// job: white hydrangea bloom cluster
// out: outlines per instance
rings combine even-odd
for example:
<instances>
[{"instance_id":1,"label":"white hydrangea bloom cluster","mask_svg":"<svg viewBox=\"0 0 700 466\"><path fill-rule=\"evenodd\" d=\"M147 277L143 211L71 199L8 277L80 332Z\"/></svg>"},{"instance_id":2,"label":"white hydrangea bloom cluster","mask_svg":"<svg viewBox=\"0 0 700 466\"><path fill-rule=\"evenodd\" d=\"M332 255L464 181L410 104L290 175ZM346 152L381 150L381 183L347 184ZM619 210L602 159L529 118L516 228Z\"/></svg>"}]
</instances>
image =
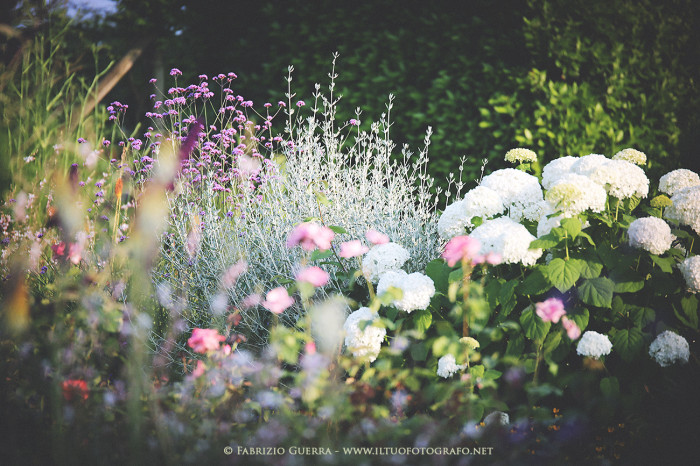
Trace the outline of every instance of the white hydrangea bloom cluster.
<instances>
[{"instance_id":1,"label":"white hydrangea bloom cluster","mask_svg":"<svg viewBox=\"0 0 700 466\"><path fill-rule=\"evenodd\" d=\"M531 217L539 211L537 207L533 208L533 204L541 204L543 197L542 189L537 178L520 170L509 168L507 169L497 170L483 178L481 186L489 188L497 192L503 200L504 207L508 209L510 217L515 221L519 221L526 217L526 213ZM529 218L535 221L539 220L539 218Z\"/></svg>"},{"instance_id":2,"label":"white hydrangea bloom cluster","mask_svg":"<svg viewBox=\"0 0 700 466\"><path fill-rule=\"evenodd\" d=\"M561 226L561 221L564 217L562 215L548 216L553 212L549 212L540 219L537 226L537 233L538 239L545 235L551 232L552 229Z\"/></svg>"},{"instance_id":3,"label":"white hydrangea bloom cluster","mask_svg":"<svg viewBox=\"0 0 700 466\"><path fill-rule=\"evenodd\" d=\"M659 191L668 195L672 196L676 193L686 188L700 185L700 176L696 173L690 170L684 169L676 169L662 176L659 181Z\"/></svg>"},{"instance_id":4,"label":"white hydrangea bloom cluster","mask_svg":"<svg viewBox=\"0 0 700 466\"><path fill-rule=\"evenodd\" d=\"M579 341L577 348L577 354L597 359L610 353L612 349L612 344L607 336L594 331L586 331Z\"/></svg>"},{"instance_id":5,"label":"white hydrangea bloom cluster","mask_svg":"<svg viewBox=\"0 0 700 466\"><path fill-rule=\"evenodd\" d=\"M529 149L523 148L516 148L508 151L505 156L505 160L512 163L526 163L533 162L537 161L537 156L535 152Z\"/></svg>"},{"instance_id":6,"label":"white hydrangea bloom cluster","mask_svg":"<svg viewBox=\"0 0 700 466\"><path fill-rule=\"evenodd\" d=\"M380 350L382 342L386 334L386 329L374 326L370 323L361 331L360 323L364 321L374 321L378 316L366 307L362 307L350 314L347 318L343 326L345 333L345 344L355 357L368 357L371 363L375 360Z\"/></svg>"},{"instance_id":7,"label":"white hydrangea bloom cluster","mask_svg":"<svg viewBox=\"0 0 700 466\"><path fill-rule=\"evenodd\" d=\"M396 243L391 242L374 246L365 255L362 260L362 269L364 276L368 278L372 283L376 283L383 274L388 271L400 269L409 258L411 254L403 247Z\"/></svg>"},{"instance_id":8,"label":"white hydrangea bloom cluster","mask_svg":"<svg viewBox=\"0 0 700 466\"><path fill-rule=\"evenodd\" d=\"M633 247L643 249L657 255L664 254L670 247L675 238L671 231L670 226L662 219L655 217L647 217L634 220L630 225L628 230L629 244Z\"/></svg>"},{"instance_id":9,"label":"white hydrangea bloom cluster","mask_svg":"<svg viewBox=\"0 0 700 466\"><path fill-rule=\"evenodd\" d=\"M689 345L686 339L676 333L669 331L665 331L657 336L651 344L649 348L649 355L656 360L659 365L663 367L667 367L677 363L684 364L688 362L690 354Z\"/></svg>"},{"instance_id":10,"label":"white hydrangea bloom cluster","mask_svg":"<svg viewBox=\"0 0 700 466\"><path fill-rule=\"evenodd\" d=\"M580 159L572 156L565 156L551 161L542 169L542 185L545 189L549 189L563 177L573 173L572 166Z\"/></svg>"},{"instance_id":11,"label":"white hydrangea bloom cluster","mask_svg":"<svg viewBox=\"0 0 700 466\"><path fill-rule=\"evenodd\" d=\"M570 173L559 178L549 189L546 194L545 199L557 210L562 211L564 217L571 217L579 214L589 209L594 212L602 212L605 208L607 197L605 189L588 178L574 173Z\"/></svg>"},{"instance_id":12,"label":"white hydrangea bloom cluster","mask_svg":"<svg viewBox=\"0 0 700 466\"><path fill-rule=\"evenodd\" d=\"M590 171L589 178L605 188L609 195L613 196L619 199L624 199L635 197L645 198L648 194L649 188L649 181L645 174L643 169L631 163L624 160L607 160Z\"/></svg>"},{"instance_id":13,"label":"white hydrangea bloom cluster","mask_svg":"<svg viewBox=\"0 0 700 466\"><path fill-rule=\"evenodd\" d=\"M672 205L665 209L664 216L670 220L676 223L690 226L696 233L700 234L700 185L685 188L677 192L671 197Z\"/></svg>"},{"instance_id":14,"label":"white hydrangea bloom cluster","mask_svg":"<svg viewBox=\"0 0 700 466\"><path fill-rule=\"evenodd\" d=\"M543 253L542 249L529 249L529 244L537 238L530 234L524 226L514 221L508 217L500 217L498 218L486 221L481 225L473 230L470 236L478 241L481 245L480 254L485 254L489 252L493 252L501 255L503 263L521 263L524 265L534 265L537 260Z\"/></svg>"},{"instance_id":15,"label":"white hydrangea bloom cluster","mask_svg":"<svg viewBox=\"0 0 700 466\"><path fill-rule=\"evenodd\" d=\"M506 426L510 423L510 419L508 414L500 411L494 411L484 418L484 424L487 426Z\"/></svg>"},{"instance_id":16,"label":"white hydrangea bloom cluster","mask_svg":"<svg viewBox=\"0 0 700 466\"><path fill-rule=\"evenodd\" d=\"M437 375L444 378L449 378L454 374L464 369L467 365L457 365L455 357L451 354L447 354L439 359L438 362Z\"/></svg>"},{"instance_id":17,"label":"white hydrangea bloom cluster","mask_svg":"<svg viewBox=\"0 0 700 466\"><path fill-rule=\"evenodd\" d=\"M583 156L577 159L571 166L571 171L577 174L589 177L600 167L609 161L610 159L600 154L588 154L590 155Z\"/></svg>"},{"instance_id":18,"label":"white hydrangea bloom cluster","mask_svg":"<svg viewBox=\"0 0 700 466\"><path fill-rule=\"evenodd\" d=\"M700 292L700 256L696 255L696 256L689 257L679 264L678 266L685 280L689 290L694 293Z\"/></svg>"},{"instance_id":19,"label":"white hydrangea bloom cluster","mask_svg":"<svg viewBox=\"0 0 700 466\"><path fill-rule=\"evenodd\" d=\"M435 289L433 281L430 277L418 272L409 274L402 270L390 271L383 274L380 279L377 288L377 294L381 294L387 291L389 287L394 287L402 290L402 298L393 301L393 305L398 309L409 313L415 310L419 310L426 309L435 293Z\"/></svg>"},{"instance_id":20,"label":"white hydrangea bloom cluster","mask_svg":"<svg viewBox=\"0 0 700 466\"><path fill-rule=\"evenodd\" d=\"M438 221L438 232L441 238L447 240L453 237L465 234L465 230L473 228L471 221L474 217L479 217L484 220L502 213L505 209L501 196L495 191L489 188L482 186L477 187L467 192L464 198L449 205L445 210Z\"/></svg>"},{"instance_id":21,"label":"white hydrangea bloom cluster","mask_svg":"<svg viewBox=\"0 0 700 466\"><path fill-rule=\"evenodd\" d=\"M459 200L447 206L439 218L437 227L439 236L444 240L448 240L456 236L465 234L466 227L469 220L466 214L466 208L463 200Z\"/></svg>"},{"instance_id":22,"label":"white hydrangea bloom cluster","mask_svg":"<svg viewBox=\"0 0 700 466\"><path fill-rule=\"evenodd\" d=\"M615 154L612 158L614 160L623 160L627 161L636 165L644 165L647 160L647 156L642 152L632 148L627 148L622 150Z\"/></svg>"}]
</instances>

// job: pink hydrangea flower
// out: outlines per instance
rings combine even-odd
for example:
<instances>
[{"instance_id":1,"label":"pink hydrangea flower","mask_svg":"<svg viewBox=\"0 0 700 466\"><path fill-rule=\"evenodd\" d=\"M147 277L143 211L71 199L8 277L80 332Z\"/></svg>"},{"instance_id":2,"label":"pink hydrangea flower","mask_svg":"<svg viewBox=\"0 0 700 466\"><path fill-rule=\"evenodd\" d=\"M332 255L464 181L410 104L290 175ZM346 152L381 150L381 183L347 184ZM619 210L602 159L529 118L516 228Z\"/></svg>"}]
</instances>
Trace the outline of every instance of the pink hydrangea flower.
<instances>
[{"instance_id":1,"label":"pink hydrangea flower","mask_svg":"<svg viewBox=\"0 0 700 466\"><path fill-rule=\"evenodd\" d=\"M484 263L492 265L499 265L502 261L502 256L499 254L491 251L483 255L479 255L473 258L473 264L480 264Z\"/></svg>"},{"instance_id":2,"label":"pink hydrangea flower","mask_svg":"<svg viewBox=\"0 0 700 466\"><path fill-rule=\"evenodd\" d=\"M448 266L452 267L464 259L473 260L479 256L480 246L481 248L479 241L466 235L463 236L457 236L451 239L446 245L442 256L447 262Z\"/></svg>"},{"instance_id":3,"label":"pink hydrangea flower","mask_svg":"<svg viewBox=\"0 0 700 466\"><path fill-rule=\"evenodd\" d=\"M198 360L196 366L196 367L192 372L190 377L197 378L201 376L205 373L206 367L204 363L200 360Z\"/></svg>"},{"instance_id":4,"label":"pink hydrangea flower","mask_svg":"<svg viewBox=\"0 0 700 466\"><path fill-rule=\"evenodd\" d=\"M536 304L536 313L543 321L556 323L559 322L560 318L566 314L562 301L556 298L550 298L545 301Z\"/></svg>"},{"instance_id":5,"label":"pink hydrangea flower","mask_svg":"<svg viewBox=\"0 0 700 466\"><path fill-rule=\"evenodd\" d=\"M290 296L284 287L278 287L269 291L266 296L266 300L262 304L264 307L275 314L280 314L294 303L294 299Z\"/></svg>"},{"instance_id":6,"label":"pink hydrangea flower","mask_svg":"<svg viewBox=\"0 0 700 466\"><path fill-rule=\"evenodd\" d=\"M387 235L377 231L373 229L369 229L365 235L368 241L369 241L374 245L378 245L388 243L390 240Z\"/></svg>"},{"instance_id":7,"label":"pink hydrangea flower","mask_svg":"<svg viewBox=\"0 0 700 466\"><path fill-rule=\"evenodd\" d=\"M287 239L287 247L291 248L297 245L301 245L304 250L311 251L317 248L321 250L326 250L330 249L332 241L334 237L334 233L331 229L313 222L306 222L300 224L291 231Z\"/></svg>"},{"instance_id":8,"label":"pink hydrangea flower","mask_svg":"<svg viewBox=\"0 0 700 466\"><path fill-rule=\"evenodd\" d=\"M226 338L218 333L217 329L209 329L195 328L192 333L192 334L187 343L194 351L202 354L218 349L220 342L224 341Z\"/></svg>"},{"instance_id":9,"label":"pink hydrangea flower","mask_svg":"<svg viewBox=\"0 0 700 466\"><path fill-rule=\"evenodd\" d=\"M361 243L359 240L353 240L346 242L342 243L341 246L339 256L345 258L350 258L360 256L364 254L369 251L369 248Z\"/></svg>"},{"instance_id":10,"label":"pink hydrangea flower","mask_svg":"<svg viewBox=\"0 0 700 466\"><path fill-rule=\"evenodd\" d=\"M315 287L320 287L326 285L328 282L330 277L328 273L316 265L302 270L296 276L297 281L305 282L309 283Z\"/></svg>"},{"instance_id":11,"label":"pink hydrangea flower","mask_svg":"<svg viewBox=\"0 0 700 466\"><path fill-rule=\"evenodd\" d=\"M562 321L562 325L566 331L569 339L574 340L578 339L581 335L581 331L577 324L572 320L568 319L566 316L562 316L561 321Z\"/></svg>"}]
</instances>

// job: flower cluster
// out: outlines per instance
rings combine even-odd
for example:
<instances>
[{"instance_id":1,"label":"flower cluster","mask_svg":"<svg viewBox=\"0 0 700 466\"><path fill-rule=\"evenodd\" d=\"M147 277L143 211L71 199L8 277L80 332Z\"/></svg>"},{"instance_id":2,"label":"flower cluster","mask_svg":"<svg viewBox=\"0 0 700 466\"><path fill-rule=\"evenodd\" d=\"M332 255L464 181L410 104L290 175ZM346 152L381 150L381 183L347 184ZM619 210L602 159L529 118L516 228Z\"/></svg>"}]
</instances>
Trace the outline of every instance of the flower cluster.
<instances>
[{"instance_id":1,"label":"flower cluster","mask_svg":"<svg viewBox=\"0 0 700 466\"><path fill-rule=\"evenodd\" d=\"M500 217L485 222L481 225L473 230L470 236L478 241L481 245L480 254L494 253L499 255L504 263L521 263L524 265L533 265L542 254L542 249L530 249L529 244L536 239L530 234L524 226L514 221L508 217Z\"/></svg>"},{"instance_id":2,"label":"flower cluster","mask_svg":"<svg viewBox=\"0 0 700 466\"><path fill-rule=\"evenodd\" d=\"M674 193L671 198L672 205L666 209L663 216L676 223L690 226L696 233L700 234L700 185L688 187Z\"/></svg>"},{"instance_id":3,"label":"flower cluster","mask_svg":"<svg viewBox=\"0 0 700 466\"><path fill-rule=\"evenodd\" d=\"M512 163L528 163L537 161L537 156L535 152L529 149L523 148L516 148L508 151L505 156L505 160Z\"/></svg>"},{"instance_id":4,"label":"flower cluster","mask_svg":"<svg viewBox=\"0 0 700 466\"><path fill-rule=\"evenodd\" d=\"M382 275L377 286L377 293L381 294L387 291L391 287L399 288L402 292L402 298L393 300L393 305L398 309L409 313L415 310L421 310L426 309L435 293L435 287L432 279L424 274L417 272L409 274L402 270L395 270L386 272Z\"/></svg>"},{"instance_id":5,"label":"flower cluster","mask_svg":"<svg viewBox=\"0 0 700 466\"><path fill-rule=\"evenodd\" d=\"M653 254L660 255L666 252L670 248L675 237L671 232L669 225L661 219L656 217L647 217L634 220L630 225L628 231L630 246L647 250Z\"/></svg>"},{"instance_id":6,"label":"flower cluster","mask_svg":"<svg viewBox=\"0 0 700 466\"><path fill-rule=\"evenodd\" d=\"M689 257L679 264L678 266L686 282L688 288L691 292L696 293L700 292L700 256L696 255L696 256Z\"/></svg>"},{"instance_id":7,"label":"flower cluster","mask_svg":"<svg viewBox=\"0 0 700 466\"><path fill-rule=\"evenodd\" d=\"M371 363L375 360L380 350L382 342L386 334L386 329L372 325L377 318L376 314L366 307L362 307L349 315L343 326L345 333L345 345L348 347L355 357L361 358L368 357ZM366 327L362 328L361 323L367 321Z\"/></svg>"},{"instance_id":8,"label":"flower cluster","mask_svg":"<svg viewBox=\"0 0 700 466\"><path fill-rule=\"evenodd\" d=\"M463 235L467 229L470 230L473 228L472 220L476 217L485 220L504 212L505 208L503 200L499 194L494 190L484 186L478 186L466 193L465 198L448 205L438 221L438 232L441 238L445 239L449 239L455 236Z\"/></svg>"},{"instance_id":9,"label":"flower cluster","mask_svg":"<svg viewBox=\"0 0 700 466\"><path fill-rule=\"evenodd\" d=\"M363 275L368 278L371 282L376 283L384 273L394 270L398 270L403 266L410 256L407 250L397 243L389 242L372 247L362 260L362 267Z\"/></svg>"},{"instance_id":10,"label":"flower cluster","mask_svg":"<svg viewBox=\"0 0 700 466\"><path fill-rule=\"evenodd\" d=\"M676 333L669 331L665 331L657 336L651 344L649 348L649 355L656 360L659 365L663 367L667 367L676 363L684 364L688 362L690 354L689 345L686 339Z\"/></svg>"},{"instance_id":11,"label":"flower cluster","mask_svg":"<svg viewBox=\"0 0 700 466\"><path fill-rule=\"evenodd\" d=\"M581 338L577 346L577 353L582 356L592 357L590 358L598 359L602 356L609 354L612 349L612 344L607 336L594 331L586 331Z\"/></svg>"},{"instance_id":12,"label":"flower cluster","mask_svg":"<svg viewBox=\"0 0 700 466\"><path fill-rule=\"evenodd\" d=\"M616 153L612 158L614 160L623 160L632 163L636 165L642 165L646 164L647 159L646 155L642 152L632 148L626 148Z\"/></svg>"},{"instance_id":13,"label":"flower cluster","mask_svg":"<svg viewBox=\"0 0 700 466\"><path fill-rule=\"evenodd\" d=\"M439 359L438 362L437 375L444 378L449 378L454 374L464 369L467 365L460 365L456 364L456 358L451 354L447 354Z\"/></svg>"},{"instance_id":14,"label":"flower cluster","mask_svg":"<svg viewBox=\"0 0 700 466\"><path fill-rule=\"evenodd\" d=\"M568 173L558 178L550 187L545 195L545 199L556 209L562 212L563 217L571 217L579 214L587 210L594 212L602 212L605 208L607 197L606 191L599 185L587 177L572 173Z\"/></svg>"},{"instance_id":15,"label":"flower cluster","mask_svg":"<svg viewBox=\"0 0 700 466\"><path fill-rule=\"evenodd\" d=\"M537 178L520 170L509 168L507 169L497 170L486 176L482 179L481 186L489 188L496 192L501 196L504 205L508 211L511 218L516 221L520 221L524 218L534 221L540 220L541 212L540 212L543 199L543 194L542 189Z\"/></svg>"},{"instance_id":16,"label":"flower cluster","mask_svg":"<svg viewBox=\"0 0 700 466\"><path fill-rule=\"evenodd\" d=\"M659 191L672 196L676 193L686 188L700 185L700 176L696 173L690 170L684 169L677 169L663 175L659 180Z\"/></svg>"}]
</instances>

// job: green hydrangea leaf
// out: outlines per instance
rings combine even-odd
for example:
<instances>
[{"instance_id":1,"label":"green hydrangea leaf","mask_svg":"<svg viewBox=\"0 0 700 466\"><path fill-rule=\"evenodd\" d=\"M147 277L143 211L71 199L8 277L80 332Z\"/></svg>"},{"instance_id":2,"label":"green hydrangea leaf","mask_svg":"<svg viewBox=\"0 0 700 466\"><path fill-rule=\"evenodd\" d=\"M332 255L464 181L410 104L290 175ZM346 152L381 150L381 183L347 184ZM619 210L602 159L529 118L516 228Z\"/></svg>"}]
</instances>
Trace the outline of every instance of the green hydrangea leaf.
<instances>
[{"instance_id":1,"label":"green hydrangea leaf","mask_svg":"<svg viewBox=\"0 0 700 466\"><path fill-rule=\"evenodd\" d=\"M611 308L613 295L615 284L613 281L605 277L597 277L599 278L588 279L584 280L578 287L578 293L581 300L588 305L605 308Z\"/></svg>"}]
</instances>

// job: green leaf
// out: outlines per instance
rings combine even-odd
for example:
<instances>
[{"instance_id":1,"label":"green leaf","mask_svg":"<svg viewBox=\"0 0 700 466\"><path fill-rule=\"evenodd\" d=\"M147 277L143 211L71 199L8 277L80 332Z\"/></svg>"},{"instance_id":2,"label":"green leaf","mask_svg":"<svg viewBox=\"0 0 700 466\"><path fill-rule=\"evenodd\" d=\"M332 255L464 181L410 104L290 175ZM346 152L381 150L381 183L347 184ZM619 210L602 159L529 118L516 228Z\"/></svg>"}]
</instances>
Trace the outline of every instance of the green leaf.
<instances>
[{"instance_id":1,"label":"green leaf","mask_svg":"<svg viewBox=\"0 0 700 466\"><path fill-rule=\"evenodd\" d=\"M535 313L534 306L530 305L521 313L520 322L526 337L534 341L543 342L551 326L551 322L545 322Z\"/></svg>"},{"instance_id":2,"label":"green leaf","mask_svg":"<svg viewBox=\"0 0 700 466\"><path fill-rule=\"evenodd\" d=\"M518 334L510 338L507 344L505 356L510 357L518 358L519 359L522 355L524 350L525 344L524 336L519 333Z\"/></svg>"},{"instance_id":3,"label":"green leaf","mask_svg":"<svg viewBox=\"0 0 700 466\"><path fill-rule=\"evenodd\" d=\"M469 368L469 373L472 377L476 378L480 378L484 375L485 369L483 365L477 365Z\"/></svg>"},{"instance_id":4,"label":"green leaf","mask_svg":"<svg viewBox=\"0 0 700 466\"><path fill-rule=\"evenodd\" d=\"M605 377L600 382L600 387L601 391L605 397L614 399L619 397L620 392L619 389L619 380L615 377Z\"/></svg>"},{"instance_id":5,"label":"green leaf","mask_svg":"<svg viewBox=\"0 0 700 466\"><path fill-rule=\"evenodd\" d=\"M461 282L463 278L463 271L461 267L449 273L448 278L448 283L452 284L453 283Z\"/></svg>"},{"instance_id":6,"label":"green leaf","mask_svg":"<svg viewBox=\"0 0 700 466\"><path fill-rule=\"evenodd\" d=\"M332 230L334 233L339 234L347 234L348 232L347 230L342 227L333 225L329 225L328 228Z\"/></svg>"},{"instance_id":7,"label":"green leaf","mask_svg":"<svg viewBox=\"0 0 700 466\"><path fill-rule=\"evenodd\" d=\"M580 238L585 238L591 246L595 247L596 245L591 236L586 233L582 231L578 234L579 239Z\"/></svg>"},{"instance_id":8,"label":"green leaf","mask_svg":"<svg viewBox=\"0 0 700 466\"><path fill-rule=\"evenodd\" d=\"M556 246L560 241L560 239L550 233L548 233L530 243L529 248L532 249L540 248L543 249L549 249Z\"/></svg>"},{"instance_id":9,"label":"green leaf","mask_svg":"<svg viewBox=\"0 0 700 466\"><path fill-rule=\"evenodd\" d=\"M583 308L575 313L567 313L567 317L574 321L582 332L583 332L588 325L590 316L588 309Z\"/></svg>"},{"instance_id":10,"label":"green leaf","mask_svg":"<svg viewBox=\"0 0 700 466\"><path fill-rule=\"evenodd\" d=\"M411 346L411 355L414 361L425 361L427 357L428 351L424 344L421 342L417 342Z\"/></svg>"},{"instance_id":11,"label":"green leaf","mask_svg":"<svg viewBox=\"0 0 700 466\"><path fill-rule=\"evenodd\" d=\"M591 253L587 251L582 255L580 265L580 273L581 277L586 279L599 277L603 269L603 263L598 257Z\"/></svg>"},{"instance_id":12,"label":"green leaf","mask_svg":"<svg viewBox=\"0 0 700 466\"><path fill-rule=\"evenodd\" d=\"M615 271L609 276L615 283L614 293L633 293L642 289L645 283L643 277L632 271L628 270L621 271Z\"/></svg>"},{"instance_id":13,"label":"green leaf","mask_svg":"<svg viewBox=\"0 0 700 466\"><path fill-rule=\"evenodd\" d=\"M551 287L550 283L548 282L539 268L532 270L522 283L517 287L517 291L521 296L538 295L547 292Z\"/></svg>"},{"instance_id":14,"label":"green leaf","mask_svg":"<svg viewBox=\"0 0 700 466\"><path fill-rule=\"evenodd\" d=\"M495 380L501 377L502 373L502 372L496 370L490 369L485 371L482 377L482 378L490 380Z\"/></svg>"},{"instance_id":15,"label":"green leaf","mask_svg":"<svg viewBox=\"0 0 700 466\"><path fill-rule=\"evenodd\" d=\"M660 267L662 271L669 274L673 272L672 267L675 263L674 259L670 257L666 257L662 258L653 254L648 255L654 263Z\"/></svg>"},{"instance_id":16,"label":"green leaf","mask_svg":"<svg viewBox=\"0 0 700 466\"><path fill-rule=\"evenodd\" d=\"M578 287L578 293L581 300L585 303L593 306L607 308L611 307L614 289L615 285L613 281L605 277L597 277L599 278L585 279Z\"/></svg>"},{"instance_id":17,"label":"green leaf","mask_svg":"<svg viewBox=\"0 0 700 466\"><path fill-rule=\"evenodd\" d=\"M448 279L451 269L451 268L447 266L444 260L440 259L435 259L427 264L425 271L426 275L433 280L436 290L444 294L447 293L448 285Z\"/></svg>"},{"instance_id":18,"label":"green leaf","mask_svg":"<svg viewBox=\"0 0 700 466\"><path fill-rule=\"evenodd\" d=\"M322 251L318 249L317 249L312 252L310 259L313 261L326 259L334 254L332 250Z\"/></svg>"},{"instance_id":19,"label":"green leaf","mask_svg":"<svg viewBox=\"0 0 700 466\"><path fill-rule=\"evenodd\" d=\"M546 356L550 354L558 347L561 342L562 338L562 332L558 331L557 332L549 333L546 338L543 347L544 355Z\"/></svg>"},{"instance_id":20,"label":"green leaf","mask_svg":"<svg viewBox=\"0 0 700 466\"><path fill-rule=\"evenodd\" d=\"M643 334L638 328L634 327L633 328L620 330L614 329L611 332L610 338L613 345L613 349L626 361L628 362L632 361L642 348L643 344Z\"/></svg>"},{"instance_id":21,"label":"green leaf","mask_svg":"<svg viewBox=\"0 0 700 466\"><path fill-rule=\"evenodd\" d=\"M580 219L573 217L575 218L566 218L561 220L561 226L566 230L568 234L571 239L575 239L582 230L582 225Z\"/></svg>"},{"instance_id":22,"label":"green leaf","mask_svg":"<svg viewBox=\"0 0 700 466\"><path fill-rule=\"evenodd\" d=\"M698 299L693 295L681 298L682 322L691 328L698 329ZM680 313L676 310L674 305L674 310L677 316L681 318Z\"/></svg>"},{"instance_id":23,"label":"green leaf","mask_svg":"<svg viewBox=\"0 0 700 466\"><path fill-rule=\"evenodd\" d=\"M581 261L577 259L571 259L567 261L560 258L555 258L543 269L544 275L551 284L563 293L569 290L576 282L580 278Z\"/></svg>"},{"instance_id":24,"label":"green leaf","mask_svg":"<svg viewBox=\"0 0 700 466\"><path fill-rule=\"evenodd\" d=\"M631 306L629 310L629 315L630 319L634 322L635 326L642 328L655 320L655 311L652 309L647 307Z\"/></svg>"},{"instance_id":25,"label":"green leaf","mask_svg":"<svg viewBox=\"0 0 700 466\"><path fill-rule=\"evenodd\" d=\"M414 321L415 328L421 332L425 332L431 325L432 321L432 313L427 310L421 310L414 313L413 321Z\"/></svg>"},{"instance_id":26,"label":"green leaf","mask_svg":"<svg viewBox=\"0 0 700 466\"><path fill-rule=\"evenodd\" d=\"M484 293L486 294L486 298L488 302L490 307L493 309L499 304L500 300L499 301L500 294L502 287L505 282L501 279L502 280L493 280L489 280L489 281L484 287Z\"/></svg>"}]
</instances>

